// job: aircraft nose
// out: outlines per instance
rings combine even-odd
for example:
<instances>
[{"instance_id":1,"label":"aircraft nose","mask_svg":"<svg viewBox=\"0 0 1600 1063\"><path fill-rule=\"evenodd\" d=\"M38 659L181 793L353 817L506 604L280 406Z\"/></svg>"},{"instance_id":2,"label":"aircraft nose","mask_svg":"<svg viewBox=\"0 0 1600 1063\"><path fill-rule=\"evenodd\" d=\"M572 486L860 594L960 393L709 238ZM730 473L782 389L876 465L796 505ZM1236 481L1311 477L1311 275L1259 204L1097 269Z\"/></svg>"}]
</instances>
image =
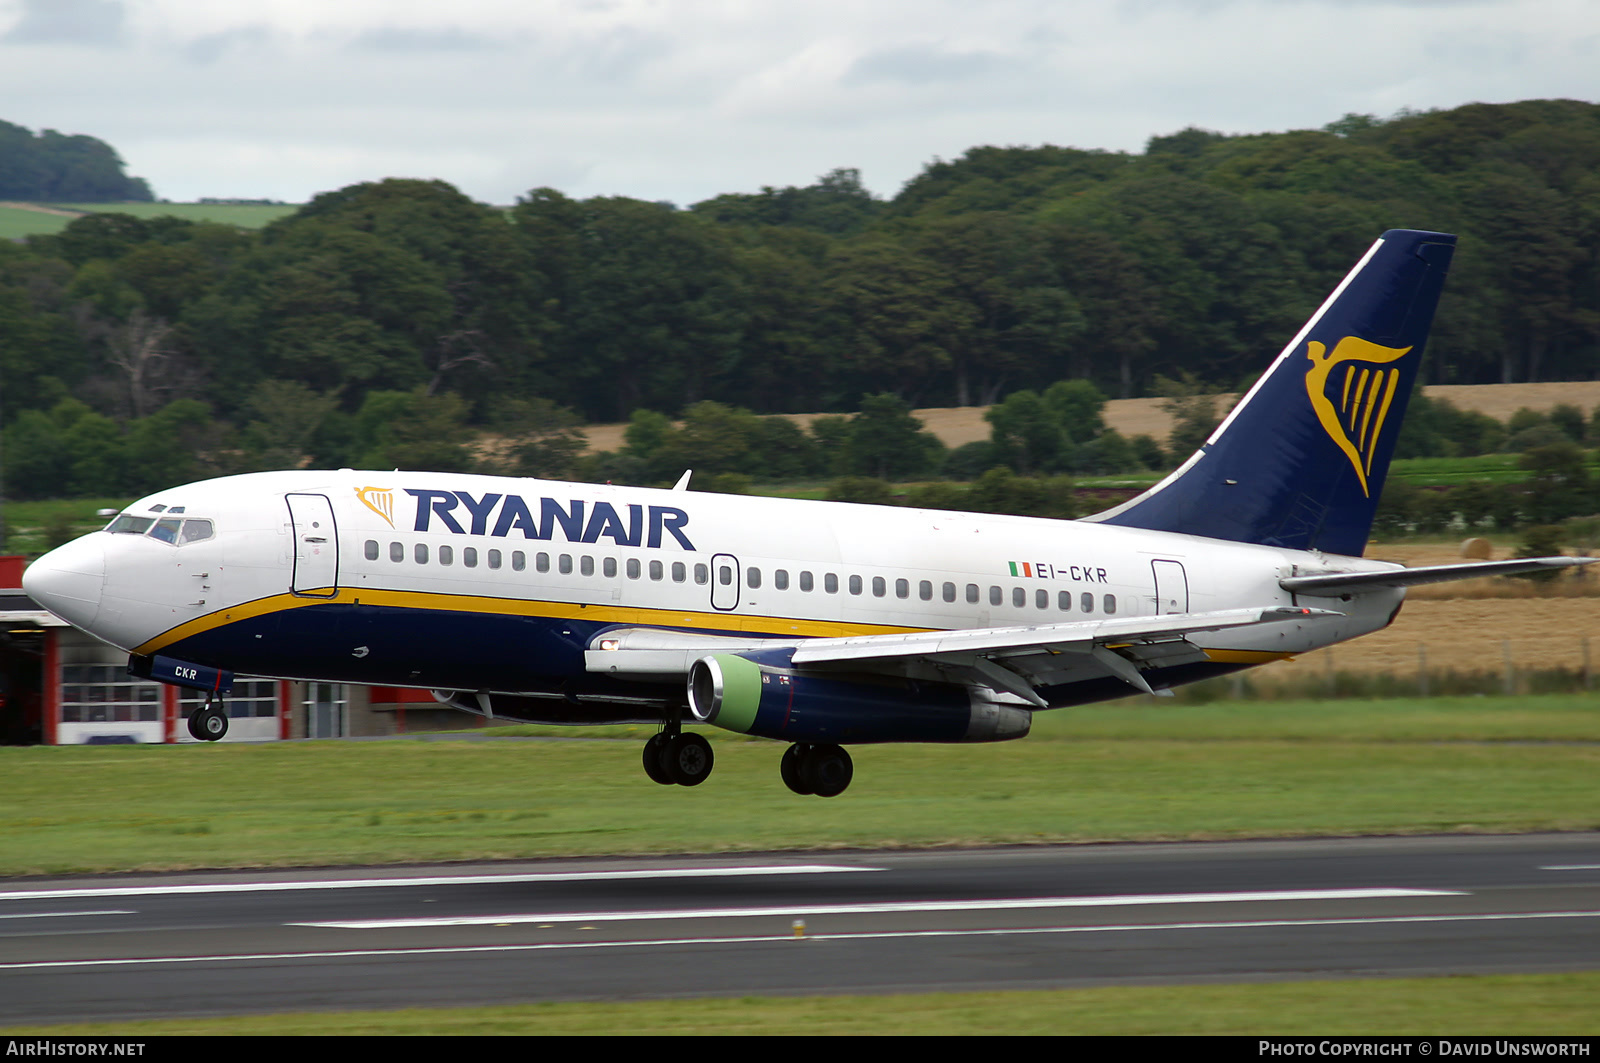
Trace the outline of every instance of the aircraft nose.
<instances>
[{"instance_id":1,"label":"aircraft nose","mask_svg":"<svg viewBox=\"0 0 1600 1063\"><path fill-rule=\"evenodd\" d=\"M42 556L26 569L23 576L23 591L37 603L75 626L88 628L99 613L105 578L105 555L98 536L90 535L66 544Z\"/></svg>"}]
</instances>

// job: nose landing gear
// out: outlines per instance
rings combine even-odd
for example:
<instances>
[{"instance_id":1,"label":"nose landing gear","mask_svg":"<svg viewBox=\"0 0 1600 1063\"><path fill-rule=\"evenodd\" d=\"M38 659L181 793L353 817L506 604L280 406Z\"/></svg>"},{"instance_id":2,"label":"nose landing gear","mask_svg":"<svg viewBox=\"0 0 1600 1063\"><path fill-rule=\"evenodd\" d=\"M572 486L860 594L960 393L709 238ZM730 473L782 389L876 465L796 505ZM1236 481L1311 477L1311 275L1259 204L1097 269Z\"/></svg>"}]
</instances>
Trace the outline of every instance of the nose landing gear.
<instances>
[{"instance_id":1,"label":"nose landing gear","mask_svg":"<svg viewBox=\"0 0 1600 1063\"><path fill-rule=\"evenodd\" d=\"M187 723L190 735L197 740L214 742L224 738L228 729L228 720L221 701L208 696L205 705L191 714Z\"/></svg>"}]
</instances>

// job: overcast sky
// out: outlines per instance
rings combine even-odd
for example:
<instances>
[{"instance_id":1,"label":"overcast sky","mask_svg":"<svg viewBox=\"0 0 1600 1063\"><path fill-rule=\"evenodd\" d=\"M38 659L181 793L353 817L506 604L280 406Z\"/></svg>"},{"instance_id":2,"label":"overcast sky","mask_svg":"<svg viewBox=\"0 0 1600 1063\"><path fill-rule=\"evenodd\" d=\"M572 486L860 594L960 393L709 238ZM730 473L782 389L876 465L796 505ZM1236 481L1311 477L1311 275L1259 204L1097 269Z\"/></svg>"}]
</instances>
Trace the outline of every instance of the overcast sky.
<instances>
[{"instance_id":1,"label":"overcast sky","mask_svg":"<svg viewBox=\"0 0 1600 1063\"><path fill-rule=\"evenodd\" d=\"M0 118L30 128L89 134L110 142L161 198L267 197L300 203L317 192L390 176L443 178L479 200L507 205L532 188L550 185L572 196L625 195L686 205L720 193L805 183L838 166L858 167L872 191L890 197L928 162L983 144L1043 144L1140 151L1148 138L1192 125L1232 133L1319 127L1343 115L1554 97L1600 100L1600 2L1591 0L510 0L0 0Z\"/></svg>"}]
</instances>

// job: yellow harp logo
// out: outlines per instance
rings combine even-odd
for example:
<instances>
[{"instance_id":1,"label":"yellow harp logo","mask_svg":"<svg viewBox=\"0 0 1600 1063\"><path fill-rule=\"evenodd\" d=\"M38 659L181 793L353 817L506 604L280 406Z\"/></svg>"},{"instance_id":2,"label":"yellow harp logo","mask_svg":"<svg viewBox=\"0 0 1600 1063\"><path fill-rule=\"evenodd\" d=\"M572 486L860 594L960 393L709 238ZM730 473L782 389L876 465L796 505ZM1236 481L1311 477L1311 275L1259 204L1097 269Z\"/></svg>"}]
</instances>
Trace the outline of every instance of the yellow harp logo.
<instances>
[{"instance_id":1,"label":"yellow harp logo","mask_svg":"<svg viewBox=\"0 0 1600 1063\"><path fill-rule=\"evenodd\" d=\"M1383 368L1405 356L1412 348L1388 348L1349 335L1338 342L1331 354L1321 342L1309 341L1307 355L1313 366L1306 375L1306 388L1318 419L1332 441L1344 452L1355 470L1365 495L1371 497L1368 483L1373 456L1401 377L1398 368ZM1328 396L1330 381L1338 397L1337 402Z\"/></svg>"},{"instance_id":2,"label":"yellow harp logo","mask_svg":"<svg viewBox=\"0 0 1600 1063\"><path fill-rule=\"evenodd\" d=\"M371 486L367 486L354 489L360 501L372 511L381 517L393 528L393 490Z\"/></svg>"}]
</instances>

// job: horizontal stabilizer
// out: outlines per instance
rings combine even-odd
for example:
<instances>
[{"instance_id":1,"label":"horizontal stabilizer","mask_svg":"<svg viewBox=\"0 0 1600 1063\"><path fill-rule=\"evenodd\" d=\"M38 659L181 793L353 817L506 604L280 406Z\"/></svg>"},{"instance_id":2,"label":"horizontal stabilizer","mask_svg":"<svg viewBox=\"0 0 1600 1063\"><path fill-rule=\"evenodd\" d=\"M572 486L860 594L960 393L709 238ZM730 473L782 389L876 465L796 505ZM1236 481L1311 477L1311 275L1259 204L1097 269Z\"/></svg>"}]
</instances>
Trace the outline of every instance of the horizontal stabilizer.
<instances>
[{"instance_id":1,"label":"horizontal stabilizer","mask_svg":"<svg viewBox=\"0 0 1600 1063\"><path fill-rule=\"evenodd\" d=\"M1563 568L1593 563L1600 558L1551 557L1417 567L1385 571L1296 576L1279 580L1280 586L1291 593L1324 596L1348 594L1384 588L1392 588Z\"/></svg>"}]
</instances>

